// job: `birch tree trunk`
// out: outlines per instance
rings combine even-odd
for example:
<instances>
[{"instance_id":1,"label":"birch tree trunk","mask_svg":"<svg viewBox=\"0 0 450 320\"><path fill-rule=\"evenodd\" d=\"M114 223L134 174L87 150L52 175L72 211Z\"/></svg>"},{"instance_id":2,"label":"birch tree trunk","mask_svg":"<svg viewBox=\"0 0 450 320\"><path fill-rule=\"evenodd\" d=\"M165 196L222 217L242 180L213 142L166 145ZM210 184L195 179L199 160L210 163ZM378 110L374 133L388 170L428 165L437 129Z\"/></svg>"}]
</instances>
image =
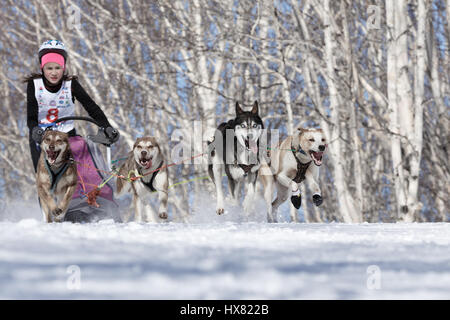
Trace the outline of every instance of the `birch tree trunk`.
<instances>
[{"instance_id":1,"label":"birch tree trunk","mask_svg":"<svg viewBox=\"0 0 450 320\"><path fill-rule=\"evenodd\" d=\"M420 209L418 195L418 185L422 148L423 112L425 69L425 37L426 15L425 0L419 0L417 17L418 25L416 51L415 49L416 65L413 73L415 80L415 86L413 95L409 77L408 58L408 43L407 39L408 33L406 0L396 1L387 0L386 5L388 46L387 50L388 62L388 91L390 118L390 130L394 136L391 143L391 149L397 204L397 215L402 221L409 222L414 221Z\"/></svg>"},{"instance_id":2,"label":"birch tree trunk","mask_svg":"<svg viewBox=\"0 0 450 320\"><path fill-rule=\"evenodd\" d=\"M403 173L401 147L399 134L400 134L398 117L399 118L398 110L397 87L398 82L397 73L398 69L397 64L397 43L398 35L395 11L396 11L395 2L399 0L386 0L387 43L387 92L389 104L388 108L389 116L389 129L392 134L391 143L390 141L391 149L392 163L394 179L397 211L397 218L401 218L401 208L406 205L406 198L404 190L405 181Z\"/></svg>"},{"instance_id":3,"label":"birch tree trunk","mask_svg":"<svg viewBox=\"0 0 450 320\"><path fill-rule=\"evenodd\" d=\"M343 149L341 145L340 116L338 94L334 78L334 72L335 68L334 55L335 50L332 35L332 15L329 0L324 0L324 35L325 49L326 71L326 79L329 90L330 112L332 125L329 132L329 147L330 155L333 161L334 169L335 184L337 192L337 197L340 205L340 209L344 222L362 222L361 213L357 211L350 193L347 186L344 173L345 167L343 156Z\"/></svg>"},{"instance_id":4,"label":"birch tree trunk","mask_svg":"<svg viewBox=\"0 0 450 320\"><path fill-rule=\"evenodd\" d=\"M347 5L343 2L341 4L341 12L343 12L343 43L344 50L348 71L348 81L351 85L350 93L351 101L349 108L350 120L350 132L352 143L353 165L354 171L353 175L355 184L356 192L354 199L355 199L355 206L359 213L358 221L362 222L363 218L364 200L362 182L363 176L361 168L362 166L360 156L361 145L358 133L359 127L357 123L357 96L359 95L359 91L358 71L354 62L349 29L350 24L347 19L348 11Z\"/></svg>"},{"instance_id":5,"label":"birch tree trunk","mask_svg":"<svg viewBox=\"0 0 450 320\"><path fill-rule=\"evenodd\" d=\"M412 143L414 149L410 158L411 168L409 178L409 186L407 204L409 210L408 215L404 216L404 221L413 221L418 215L421 208L418 196L419 179L422 154L423 128L423 109L424 99L425 67L425 61L426 47L425 43L426 21L427 14L425 2L427 0L418 0L417 23L418 24L416 50L415 49L416 56L414 102L414 111L410 113L414 114L414 127Z\"/></svg>"}]
</instances>

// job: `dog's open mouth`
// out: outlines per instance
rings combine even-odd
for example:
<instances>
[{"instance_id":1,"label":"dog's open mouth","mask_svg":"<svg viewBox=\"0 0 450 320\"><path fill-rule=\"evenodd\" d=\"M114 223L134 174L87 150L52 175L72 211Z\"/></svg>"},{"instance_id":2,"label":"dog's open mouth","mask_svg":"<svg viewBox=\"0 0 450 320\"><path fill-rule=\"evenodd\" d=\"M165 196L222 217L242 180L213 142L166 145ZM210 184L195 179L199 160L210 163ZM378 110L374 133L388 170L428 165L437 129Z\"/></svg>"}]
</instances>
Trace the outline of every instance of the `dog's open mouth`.
<instances>
[{"instance_id":1,"label":"dog's open mouth","mask_svg":"<svg viewBox=\"0 0 450 320\"><path fill-rule=\"evenodd\" d=\"M47 155L47 158L50 164L54 164L60 153L60 151L50 150L50 149L46 151Z\"/></svg>"},{"instance_id":2,"label":"dog's open mouth","mask_svg":"<svg viewBox=\"0 0 450 320\"><path fill-rule=\"evenodd\" d=\"M139 159L139 164L146 169L150 168L152 164L152 157L148 158L147 160L147 158L143 158Z\"/></svg>"},{"instance_id":3,"label":"dog's open mouth","mask_svg":"<svg viewBox=\"0 0 450 320\"><path fill-rule=\"evenodd\" d=\"M258 153L258 147L256 141L248 139L244 139L245 145L245 147L253 153L256 154Z\"/></svg>"},{"instance_id":4,"label":"dog's open mouth","mask_svg":"<svg viewBox=\"0 0 450 320\"><path fill-rule=\"evenodd\" d=\"M322 164L323 152L318 152L310 151L310 155L314 162L316 166L320 166Z\"/></svg>"}]
</instances>

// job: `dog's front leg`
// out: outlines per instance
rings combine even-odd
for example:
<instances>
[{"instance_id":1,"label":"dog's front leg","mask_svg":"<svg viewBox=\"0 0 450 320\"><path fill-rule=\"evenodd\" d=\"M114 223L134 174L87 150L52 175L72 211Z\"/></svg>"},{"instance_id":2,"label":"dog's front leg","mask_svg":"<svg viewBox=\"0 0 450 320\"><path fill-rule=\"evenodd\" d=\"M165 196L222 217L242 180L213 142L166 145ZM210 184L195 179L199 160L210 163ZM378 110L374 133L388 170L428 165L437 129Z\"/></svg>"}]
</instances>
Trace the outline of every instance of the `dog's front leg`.
<instances>
[{"instance_id":1,"label":"dog's front leg","mask_svg":"<svg viewBox=\"0 0 450 320\"><path fill-rule=\"evenodd\" d=\"M247 183L248 189L243 203L244 209L244 211L248 214L253 211L254 207L254 202L256 187L256 182L257 174L255 173L249 173L248 178L247 176L248 181L248 185Z\"/></svg>"},{"instance_id":2,"label":"dog's front leg","mask_svg":"<svg viewBox=\"0 0 450 320\"><path fill-rule=\"evenodd\" d=\"M284 172L280 172L277 176L277 180L283 187L288 188L290 189L292 185L292 181L294 181L288 177Z\"/></svg>"},{"instance_id":3,"label":"dog's front leg","mask_svg":"<svg viewBox=\"0 0 450 320\"><path fill-rule=\"evenodd\" d=\"M214 180L216 191L217 200L216 213L220 215L224 213L224 198L222 186L222 165L218 164L213 164L213 170Z\"/></svg>"},{"instance_id":4,"label":"dog's front leg","mask_svg":"<svg viewBox=\"0 0 450 320\"><path fill-rule=\"evenodd\" d=\"M264 186L264 198L266 203L267 209L267 221L270 223L277 222L277 220L276 215L273 214L272 205L273 191L274 183L275 183L274 179L272 175L266 175L262 177L262 182Z\"/></svg>"},{"instance_id":5,"label":"dog's front leg","mask_svg":"<svg viewBox=\"0 0 450 320\"><path fill-rule=\"evenodd\" d=\"M135 217L134 221L138 223L141 223L142 221L142 217L144 209L144 206L140 198L136 195L134 195L133 200L135 211Z\"/></svg>"},{"instance_id":6,"label":"dog's front leg","mask_svg":"<svg viewBox=\"0 0 450 320\"><path fill-rule=\"evenodd\" d=\"M52 194L46 189L49 189L44 186L40 186L39 188L38 186L38 194L41 201L41 204L44 210L46 217L46 222L51 223L49 222L53 222L52 216L53 218L54 214L55 210L56 212L57 206L55 200L54 201Z\"/></svg>"},{"instance_id":7,"label":"dog's front leg","mask_svg":"<svg viewBox=\"0 0 450 320\"><path fill-rule=\"evenodd\" d=\"M322 204L323 200L321 193L320 187L318 183L319 169L315 166L310 166L306 172L305 175L306 180L308 181L309 185L313 192L313 201L316 206L320 206Z\"/></svg>"},{"instance_id":8,"label":"dog's front leg","mask_svg":"<svg viewBox=\"0 0 450 320\"><path fill-rule=\"evenodd\" d=\"M286 201L291 191L290 192L290 187L286 187L277 180L276 185L277 183L277 194L276 198L272 203L272 207L273 215L275 215L276 217L277 211L279 206Z\"/></svg>"},{"instance_id":9,"label":"dog's front leg","mask_svg":"<svg viewBox=\"0 0 450 320\"><path fill-rule=\"evenodd\" d=\"M167 170L163 170L156 176L155 183L155 189L157 190L159 203L158 214L158 218L166 220L168 217L167 211L168 201L168 184L169 186L168 175Z\"/></svg>"},{"instance_id":10,"label":"dog's front leg","mask_svg":"<svg viewBox=\"0 0 450 320\"><path fill-rule=\"evenodd\" d=\"M166 219L168 218L167 211L168 196L168 192L164 190L158 190L158 197L160 204L158 212L158 215L160 219Z\"/></svg>"},{"instance_id":11,"label":"dog's front leg","mask_svg":"<svg viewBox=\"0 0 450 320\"><path fill-rule=\"evenodd\" d=\"M291 192L293 181L293 180L288 177L286 173L282 171L278 174L276 178L277 184L277 197L272 204L272 210L276 211L281 204L286 201L289 196Z\"/></svg>"},{"instance_id":12,"label":"dog's front leg","mask_svg":"<svg viewBox=\"0 0 450 320\"><path fill-rule=\"evenodd\" d=\"M278 183L283 186L283 187L288 189L288 193L287 195L283 194L283 198L285 196L289 197L289 191L291 194L291 202L296 209L299 209L301 205L301 197L298 184L287 176L284 172L282 172L278 174L277 179ZM283 202L285 201L284 199Z\"/></svg>"},{"instance_id":13,"label":"dog's front leg","mask_svg":"<svg viewBox=\"0 0 450 320\"><path fill-rule=\"evenodd\" d=\"M52 218L51 220L50 210L47 205L46 202L42 201L42 197L41 199L41 207L43 214L43 220L48 223L49 223L53 222Z\"/></svg>"},{"instance_id":14,"label":"dog's front leg","mask_svg":"<svg viewBox=\"0 0 450 320\"><path fill-rule=\"evenodd\" d=\"M234 205L239 205L240 201L239 201L240 196L240 192L242 181L243 180L237 180L235 183L235 185L233 191L230 190L230 192L232 196L232 200Z\"/></svg>"},{"instance_id":15,"label":"dog's front leg","mask_svg":"<svg viewBox=\"0 0 450 320\"><path fill-rule=\"evenodd\" d=\"M157 219L149 198L146 198L144 203L143 204L144 211L143 214L146 223L147 222L156 223L157 221Z\"/></svg>"},{"instance_id":16,"label":"dog's front leg","mask_svg":"<svg viewBox=\"0 0 450 320\"><path fill-rule=\"evenodd\" d=\"M76 185L72 185L67 188L63 198L58 205L54 216L53 217L54 221L58 222L62 222L63 221L69 205L76 188Z\"/></svg>"},{"instance_id":17,"label":"dog's front leg","mask_svg":"<svg viewBox=\"0 0 450 320\"><path fill-rule=\"evenodd\" d=\"M272 223L277 221L276 215L273 214L272 208L273 190L275 181L274 176L272 172L267 163L263 163L259 171L260 179L263 185L264 189L264 198L266 203L267 209L267 222Z\"/></svg>"}]
</instances>

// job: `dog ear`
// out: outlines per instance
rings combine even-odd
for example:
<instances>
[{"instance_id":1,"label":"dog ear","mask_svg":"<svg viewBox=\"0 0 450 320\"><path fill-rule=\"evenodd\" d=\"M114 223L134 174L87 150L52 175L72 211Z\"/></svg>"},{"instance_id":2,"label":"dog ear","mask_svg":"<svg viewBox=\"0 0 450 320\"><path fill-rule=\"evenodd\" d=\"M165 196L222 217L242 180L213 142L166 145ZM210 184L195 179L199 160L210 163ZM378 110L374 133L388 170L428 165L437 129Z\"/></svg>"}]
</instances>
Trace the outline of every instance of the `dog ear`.
<instances>
[{"instance_id":1,"label":"dog ear","mask_svg":"<svg viewBox=\"0 0 450 320\"><path fill-rule=\"evenodd\" d=\"M42 136L42 141L53 131L50 130L45 130Z\"/></svg>"},{"instance_id":2,"label":"dog ear","mask_svg":"<svg viewBox=\"0 0 450 320\"><path fill-rule=\"evenodd\" d=\"M137 138L135 141L134 145L133 146L133 150L137 147L138 143L143 139L141 138Z\"/></svg>"},{"instance_id":3,"label":"dog ear","mask_svg":"<svg viewBox=\"0 0 450 320\"><path fill-rule=\"evenodd\" d=\"M151 137L150 139L153 146L157 147L160 152L160 147L158 142L157 141L155 137Z\"/></svg>"},{"instance_id":4,"label":"dog ear","mask_svg":"<svg viewBox=\"0 0 450 320\"><path fill-rule=\"evenodd\" d=\"M302 127L299 127L297 128L298 132L299 136L300 136L307 132L308 130Z\"/></svg>"},{"instance_id":5,"label":"dog ear","mask_svg":"<svg viewBox=\"0 0 450 320\"><path fill-rule=\"evenodd\" d=\"M58 132L59 137L65 142L68 143L69 139L68 134L63 132Z\"/></svg>"},{"instance_id":6,"label":"dog ear","mask_svg":"<svg viewBox=\"0 0 450 320\"><path fill-rule=\"evenodd\" d=\"M251 111L252 114L258 114L259 110L258 103L259 102L255 101L253 107Z\"/></svg>"},{"instance_id":7,"label":"dog ear","mask_svg":"<svg viewBox=\"0 0 450 320\"><path fill-rule=\"evenodd\" d=\"M235 106L236 111L236 115L239 115L245 112L241 109L241 108L238 102L236 102L236 108Z\"/></svg>"}]
</instances>

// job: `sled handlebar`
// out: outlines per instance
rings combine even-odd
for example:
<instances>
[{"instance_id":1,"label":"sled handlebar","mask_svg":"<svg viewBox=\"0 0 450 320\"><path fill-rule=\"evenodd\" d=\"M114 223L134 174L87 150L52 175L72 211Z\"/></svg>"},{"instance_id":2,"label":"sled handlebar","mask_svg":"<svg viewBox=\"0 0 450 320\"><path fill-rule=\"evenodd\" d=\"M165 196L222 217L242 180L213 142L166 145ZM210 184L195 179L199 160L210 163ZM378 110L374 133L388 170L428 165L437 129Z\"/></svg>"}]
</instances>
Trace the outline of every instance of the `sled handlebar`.
<instances>
[{"instance_id":1,"label":"sled handlebar","mask_svg":"<svg viewBox=\"0 0 450 320\"><path fill-rule=\"evenodd\" d=\"M115 142L119 139L119 131L111 127L105 127L107 128L102 127L94 120L88 117L76 116L70 116L68 117L62 117L51 123L50 127L55 125L60 122L70 120L81 120L90 122L94 124L99 128L97 134L93 135L88 135L89 139L96 143L100 143L108 147L109 147ZM37 127L33 129L33 140L38 141L35 137L39 139L38 134L41 138L44 132L44 129Z\"/></svg>"},{"instance_id":2,"label":"sled handlebar","mask_svg":"<svg viewBox=\"0 0 450 320\"><path fill-rule=\"evenodd\" d=\"M94 142L103 144L109 147L115 142L118 140L119 136L119 132L115 129L111 127L104 128L100 127L96 135L88 135L88 138Z\"/></svg>"},{"instance_id":3,"label":"sled handlebar","mask_svg":"<svg viewBox=\"0 0 450 320\"><path fill-rule=\"evenodd\" d=\"M56 124L60 122L71 120L81 120L90 122L95 124L96 126L101 127L96 121L91 118L87 117L79 116L67 116L69 117L64 117L60 118L53 122L52 123L52 124Z\"/></svg>"}]
</instances>

